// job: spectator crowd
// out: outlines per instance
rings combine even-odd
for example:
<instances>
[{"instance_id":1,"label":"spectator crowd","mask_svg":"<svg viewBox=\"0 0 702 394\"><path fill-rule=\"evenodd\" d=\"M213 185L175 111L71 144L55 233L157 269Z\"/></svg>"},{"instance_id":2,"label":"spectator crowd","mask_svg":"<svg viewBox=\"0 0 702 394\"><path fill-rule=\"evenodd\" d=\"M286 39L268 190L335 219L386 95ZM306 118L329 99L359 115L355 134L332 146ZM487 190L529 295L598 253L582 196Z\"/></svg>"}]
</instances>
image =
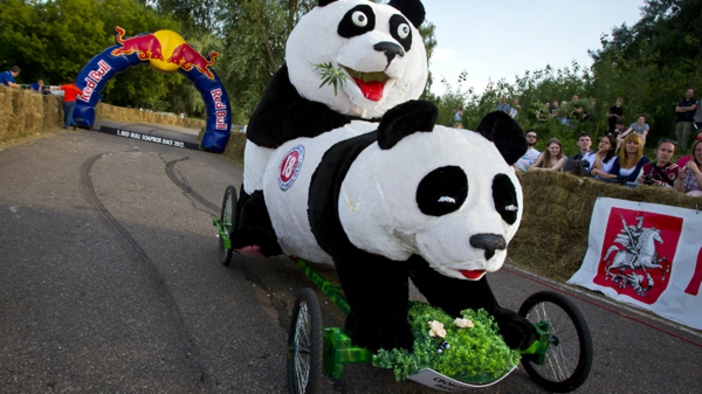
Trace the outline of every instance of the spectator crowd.
<instances>
[{"instance_id":1,"label":"spectator crowd","mask_svg":"<svg viewBox=\"0 0 702 394\"><path fill-rule=\"evenodd\" d=\"M583 132L576 136L578 152L570 157L565 156L562 142L556 138L549 139L542 153L536 149L538 138L537 130L528 129L525 134L528 144L528 151L513 165L517 171L564 171L580 176L588 176L601 181L618 183L632 187L642 185L670 188L692 196L702 196L702 107L694 97L694 89L688 89L683 98L675 107L675 129L676 139L662 138L658 140L654 152L655 157L649 158L643 154L650 128L646 121L646 114L639 114L635 122L626 127L622 97L617 98L614 106L610 107L607 113L608 131L598 142L596 150L591 149L594 141L589 133ZM568 125L572 120L587 121L591 116L582 108L573 107L568 115L559 110L567 102L554 100L545 103L537 115L538 122L545 122L554 117L561 123ZM515 117L514 107L509 104L506 97L502 97L496 109ZM674 163L673 158L676 153L688 153L688 142L692 143L689 154L681 157ZM591 99L591 108L596 108L596 100ZM575 95L571 99L576 102L580 98Z\"/></svg>"},{"instance_id":2,"label":"spectator crowd","mask_svg":"<svg viewBox=\"0 0 702 394\"><path fill-rule=\"evenodd\" d=\"M71 127L75 130L77 125L73 117L77 98L82 96L82 91L75 85L75 81L69 81L68 83L57 86L45 86L43 79L38 79L37 81L29 85L29 89L40 94L48 94L60 90L63 97L64 129ZM0 84L10 88L20 89L22 86L16 82L15 78L20 74L20 68L15 65L8 70L0 73Z\"/></svg>"}]
</instances>

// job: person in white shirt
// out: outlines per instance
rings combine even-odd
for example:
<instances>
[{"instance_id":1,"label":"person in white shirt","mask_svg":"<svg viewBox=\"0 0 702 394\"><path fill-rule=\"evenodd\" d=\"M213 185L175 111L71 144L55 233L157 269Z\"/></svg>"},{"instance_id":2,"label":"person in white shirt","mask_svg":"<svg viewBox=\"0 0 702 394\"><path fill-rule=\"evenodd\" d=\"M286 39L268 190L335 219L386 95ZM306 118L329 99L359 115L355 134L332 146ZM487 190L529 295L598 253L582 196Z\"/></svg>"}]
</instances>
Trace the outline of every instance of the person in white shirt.
<instances>
[{"instance_id":1,"label":"person in white shirt","mask_svg":"<svg viewBox=\"0 0 702 394\"><path fill-rule=\"evenodd\" d=\"M538 137L536 131L532 129L526 131L526 137L528 144L528 149L526 153L513 165L517 171L527 171L527 168L534 164L534 163L541 153L535 149L535 145L538 140Z\"/></svg>"}]
</instances>

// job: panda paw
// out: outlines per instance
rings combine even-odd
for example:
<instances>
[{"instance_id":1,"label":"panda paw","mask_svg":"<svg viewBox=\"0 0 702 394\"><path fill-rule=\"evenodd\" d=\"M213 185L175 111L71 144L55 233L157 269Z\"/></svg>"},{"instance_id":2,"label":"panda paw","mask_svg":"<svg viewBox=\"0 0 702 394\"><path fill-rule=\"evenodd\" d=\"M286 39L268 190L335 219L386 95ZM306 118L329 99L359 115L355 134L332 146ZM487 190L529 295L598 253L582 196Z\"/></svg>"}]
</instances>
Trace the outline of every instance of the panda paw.
<instances>
[{"instance_id":1,"label":"panda paw","mask_svg":"<svg viewBox=\"0 0 702 394\"><path fill-rule=\"evenodd\" d=\"M503 337L508 347L512 349L522 350L526 350L538 337L535 327L531 322L516 313L512 312L509 314L505 314L496 318L500 333Z\"/></svg>"},{"instance_id":2,"label":"panda paw","mask_svg":"<svg viewBox=\"0 0 702 394\"><path fill-rule=\"evenodd\" d=\"M236 252L252 257L265 257L276 256L282 254L282 250L277 242L277 236L269 230L258 227L248 226L243 226L241 229L235 230L230 234L231 246Z\"/></svg>"}]
</instances>

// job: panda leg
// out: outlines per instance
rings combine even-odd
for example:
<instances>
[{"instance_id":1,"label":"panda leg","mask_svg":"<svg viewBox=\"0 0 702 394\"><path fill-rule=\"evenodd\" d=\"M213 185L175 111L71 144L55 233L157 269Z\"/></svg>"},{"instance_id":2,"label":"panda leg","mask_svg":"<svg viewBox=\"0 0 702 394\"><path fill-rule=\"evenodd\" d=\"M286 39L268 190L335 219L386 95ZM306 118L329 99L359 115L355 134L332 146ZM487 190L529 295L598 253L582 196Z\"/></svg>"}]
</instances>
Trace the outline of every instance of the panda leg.
<instances>
[{"instance_id":1,"label":"panda leg","mask_svg":"<svg viewBox=\"0 0 702 394\"><path fill-rule=\"evenodd\" d=\"M230 236L232 248L238 253L252 257L268 257L282 254L282 250L278 244L276 235L271 223L270 217L265 202L263 193L260 189L255 191L250 195L245 192L243 186L237 204L238 211L236 228Z\"/></svg>"},{"instance_id":2,"label":"panda leg","mask_svg":"<svg viewBox=\"0 0 702 394\"><path fill-rule=\"evenodd\" d=\"M372 255L358 250L348 250L342 253L334 253L334 262L342 287L351 309L346 321L345 328L355 343L375 351L379 349L405 348L411 351L414 340L407 318L409 292L407 272L400 263L391 261L381 256Z\"/></svg>"},{"instance_id":3,"label":"panda leg","mask_svg":"<svg viewBox=\"0 0 702 394\"><path fill-rule=\"evenodd\" d=\"M477 281L462 280L448 277L441 274L435 270L422 258L415 255L410 258L409 276L420 292L426 297L430 304L440 307L453 316L460 316L460 311L466 309L478 309L483 308L495 318L501 333L506 343L510 348L523 350L529 347L537 338L537 334L533 324L513 311L500 307L485 277Z\"/></svg>"}]
</instances>

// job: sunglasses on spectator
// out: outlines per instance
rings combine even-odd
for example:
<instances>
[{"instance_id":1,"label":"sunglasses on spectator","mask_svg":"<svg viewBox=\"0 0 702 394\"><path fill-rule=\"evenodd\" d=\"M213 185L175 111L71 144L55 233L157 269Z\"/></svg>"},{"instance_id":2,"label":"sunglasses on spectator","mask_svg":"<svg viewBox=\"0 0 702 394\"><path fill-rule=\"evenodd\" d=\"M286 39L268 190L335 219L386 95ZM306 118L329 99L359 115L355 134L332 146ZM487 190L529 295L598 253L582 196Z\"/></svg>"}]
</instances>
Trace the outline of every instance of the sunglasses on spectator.
<instances>
[{"instance_id":1,"label":"sunglasses on spectator","mask_svg":"<svg viewBox=\"0 0 702 394\"><path fill-rule=\"evenodd\" d=\"M670 143L676 146L677 146L677 141L665 138L661 138L660 142L661 141L663 143Z\"/></svg>"},{"instance_id":2,"label":"sunglasses on spectator","mask_svg":"<svg viewBox=\"0 0 702 394\"><path fill-rule=\"evenodd\" d=\"M537 138L537 136L532 134L528 134L530 135L526 135L526 138Z\"/></svg>"}]
</instances>

